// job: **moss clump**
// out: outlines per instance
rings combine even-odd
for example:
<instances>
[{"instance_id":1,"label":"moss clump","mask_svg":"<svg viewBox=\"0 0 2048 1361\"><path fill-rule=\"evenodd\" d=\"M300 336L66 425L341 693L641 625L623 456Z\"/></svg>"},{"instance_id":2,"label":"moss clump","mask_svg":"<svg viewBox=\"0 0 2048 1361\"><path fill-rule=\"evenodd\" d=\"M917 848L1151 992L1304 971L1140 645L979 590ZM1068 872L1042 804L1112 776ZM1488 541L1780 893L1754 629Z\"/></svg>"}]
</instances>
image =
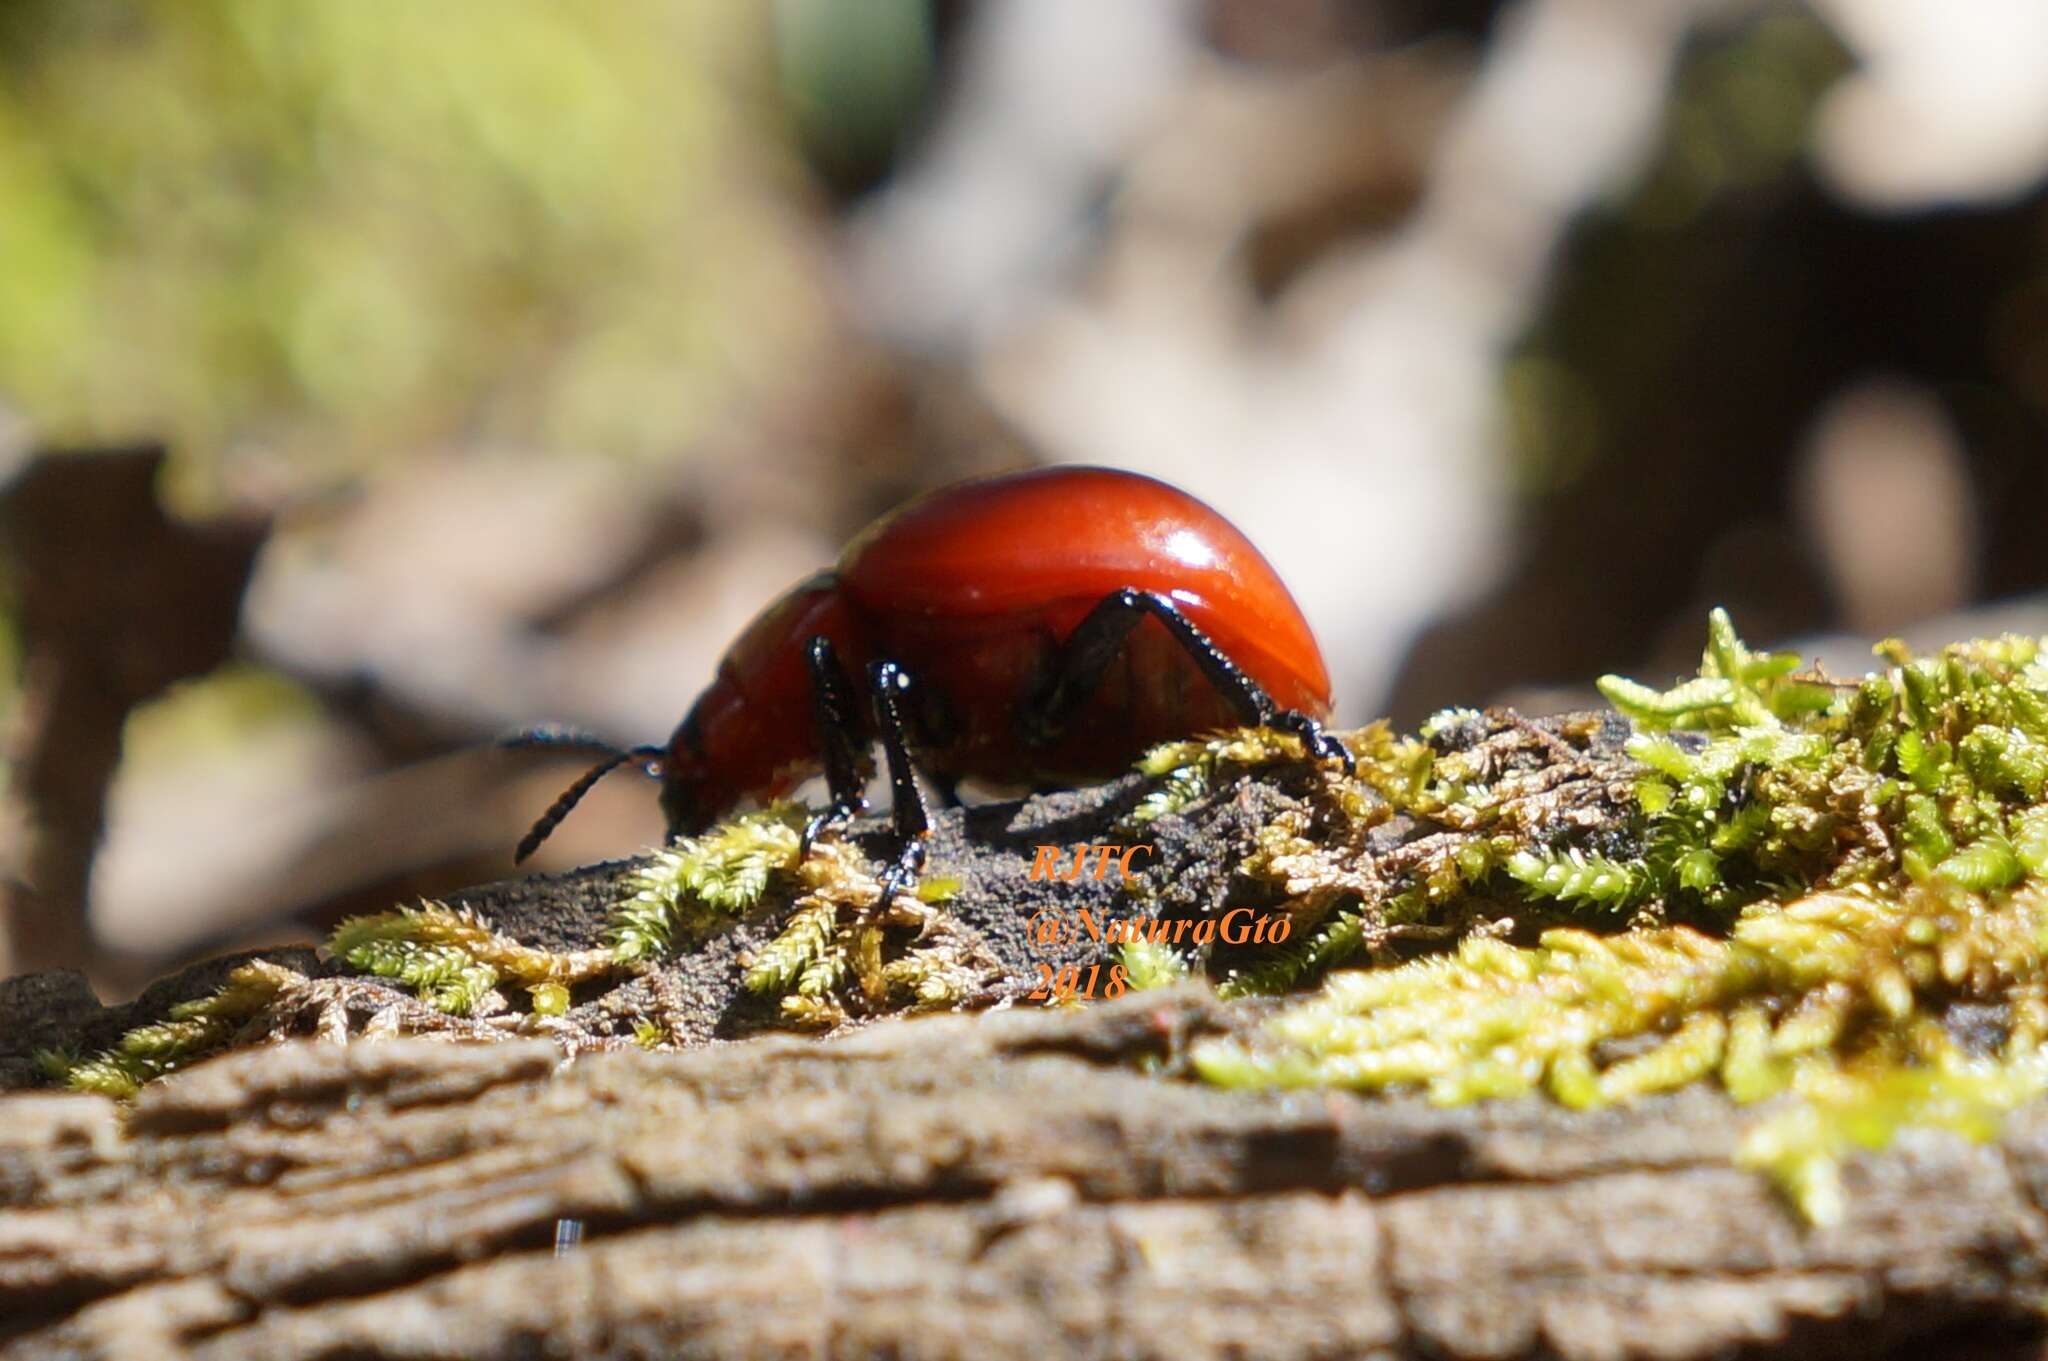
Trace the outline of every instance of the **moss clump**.
<instances>
[{"instance_id":1,"label":"moss clump","mask_svg":"<svg viewBox=\"0 0 2048 1361\"><path fill-rule=\"evenodd\" d=\"M230 1046L244 1029L260 1021L279 999L307 981L300 974L259 960L235 968L222 988L210 996L174 1005L165 1020L127 1031L114 1047L89 1058L47 1051L37 1056L44 1074L56 1083L121 1099L131 1098L144 1084Z\"/></svg>"},{"instance_id":2,"label":"moss clump","mask_svg":"<svg viewBox=\"0 0 2048 1361\"><path fill-rule=\"evenodd\" d=\"M741 981L749 992L777 999L783 1021L803 1029L830 1028L852 1016L902 1008L926 1010L955 1005L984 990L1000 970L975 937L944 909L917 895L901 895L892 902L881 902L881 886L852 847L834 842L818 844L795 872L803 888L778 935L749 958Z\"/></svg>"},{"instance_id":3,"label":"moss clump","mask_svg":"<svg viewBox=\"0 0 2048 1361\"><path fill-rule=\"evenodd\" d=\"M1749 652L1716 610L1699 677L1664 692L1608 677L1601 689L1632 721L1633 808L1620 825L1561 826L1509 851L1494 837L1470 885L1540 920L1562 913L1584 925L1543 930L1530 945L1469 933L1452 954L1338 976L1248 1040L1211 1043L1195 1053L1197 1071L1222 1084L1417 1087L1441 1103L1543 1091L1572 1107L1594 1106L1715 1076L1743 1102L1789 1091L1798 1099L1744 1141L1740 1160L1770 1172L1814 1220L1840 1214L1839 1160L1848 1149L1883 1145L1899 1127L1935 1124L1987 1138L2000 1113L2048 1086L2048 806L2048 674L2037 641L2010 637L1957 645L1927 659L1882 644L1890 668L1851 685L1800 672L1797 657ZM1438 760L1415 760L1400 797L1489 834L1502 829L1489 796L1473 797ZM1957 1002L1992 1005L2005 1020L1995 1053L1973 1052L1942 1023Z\"/></svg>"},{"instance_id":4,"label":"moss clump","mask_svg":"<svg viewBox=\"0 0 2048 1361\"><path fill-rule=\"evenodd\" d=\"M1162 943L1144 940L1132 940L1123 943L1119 950L1119 961L1124 966L1130 987L1143 990L1169 986L1185 979L1188 972L1186 964L1172 948Z\"/></svg>"},{"instance_id":5,"label":"moss clump","mask_svg":"<svg viewBox=\"0 0 2048 1361\"><path fill-rule=\"evenodd\" d=\"M1414 736L1398 736L1384 722L1339 735L1356 762L1350 776L1328 764L1303 765L1299 741L1288 735L1251 731L1159 748L1139 767L1161 782L1137 807L1141 821L1190 810L1260 767L1292 764L1280 777L1294 797L1255 832L1253 848L1237 869L1290 925L1280 945L1238 952L1207 964L1225 996L1282 993L1360 955L1387 960L1409 943L1446 941L1484 924L1511 878L1523 874L1559 921L1578 921L1587 902L1611 915L1641 903L1648 876L1631 863L1641 849L1633 791L1635 769L1597 715L1538 724L1509 713L1454 710L1439 715ZM1135 880L1141 897L1154 891L1148 878Z\"/></svg>"},{"instance_id":6,"label":"moss clump","mask_svg":"<svg viewBox=\"0 0 2048 1361\"><path fill-rule=\"evenodd\" d=\"M784 802L735 818L699 837L685 838L651 855L627 882L625 894L614 909L609 935L613 957L623 964L663 958L680 946L734 920L760 901L775 875L796 865L806 813L801 805Z\"/></svg>"},{"instance_id":7,"label":"moss clump","mask_svg":"<svg viewBox=\"0 0 2048 1361\"><path fill-rule=\"evenodd\" d=\"M1300 736L1276 729L1246 728L1208 738L1163 744L1149 751L1137 764L1138 771L1160 781L1119 824L1119 833L1128 835L1161 818L1182 812L1223 785L1230 776L1284 762L1302 762L1307 754ZM1359 802L1351 810L1362 818L1368 809Z\"/></svg>"},{"instance_id":8,"label":"moss clump","mask_svg":"<svg viewBox=\"0 0 2048 1361\"><path fill-rule=\"evenodd\" d=\"M495 988L506 977L526 985L535 1002L566 1007L566 987L609 971L616 964L608 951L553 952L530 947L496 931L472 911L429 902L420 906L346 920L330 938L329 950L354 968L413 987L423 1000L454 1016L503 1006Z\"/></svg>"},{"instance_id":9,"label":"moss clump","mask_svg":"<svg viewBox=\"0 0 2048 1361\"><path fill-rule=\"evenodd\" d=\"M348 1037L350 1001L377 1013L365 1033L446 1032L487 1039L499 1032L457 1019L506 1010L499 984L509 981L525 985L531 1013L510 1018L521 1022L563 1017L569 1011L572 986L620 969L611 950L556 952L531 947L497 931L473 911L432 902L344 921L329 940L328 950L353 969L412 988L425 1005L389 1009L391 994L365 995L360 978L314 979L259 960L237 968L222 988L209 997L175 1005L164 1021L129 1030L113 1048L88 1060L55 1052L39 1056L44 1073L53 1082L121 1098L132 1097L141 1085L233 1045L287 1032L298 1015L314 1014L320 1033L341 1041Z\"/></svg>"},{"instance_id":10,"label":"moss clump","mask_svg":"<svg viewBox=\"0 0 2048 1361\"><path fill-rule=\"evenodd\" d=\"M629 881L610 928L612 959L624 966L665 958L679 948L735 923L779 886L796 894L779 933L746 961L740 984L749 992L775 1001L783 1022L802 1029L827 1029L852 1017L895 1008L927 1009L957 1004L983 989L996 971L992 959L940 904L957 892L959 881L933 877L915 895L882 904L881 887L855 849L838 841L821 841L799 857L808 810L795 803L777 803L653 854Z\"/></svg>"},{"instance_id":11,"label":"moss clump","mask_svg":"<svg viewBox=\"0 0 2048 1361\"><path fill-rule=\"evenodd\" d=\"M1350 777L1328 764L1306 765L1306 751L1298 735L1271 729L1244 729L1156 747L1138 763L1138 770L1157 781L1115 830L1118 839L1142 839L1150 823L1184 814L1245 778L1280 765L1300 769L1308 783L1305 801L1278 814L1258 830L1254 848L1239 869L1245 877L1270 885L1284 899L1275 910L1288 916L1291 947L1261 950L1256 963L1220 980L1225 994L1284 991L1327 955L1334 959L1352 953L1364 943L1357 915L1360 902L1382 898L1380 879L1364 846L1368 832L1392 815L1392 804L1374 793L1373 778L1406 760L1405 752L1389 758L1382 749L1389 741L1384 724L1339 736L1359 761L1359 774ZM1150 943L1134 955L1127 945L1122 960L1137 986L1155 985L1188 975L1192 960L1167 945ZM1153 874L1135 875L1126 885L1142 903L1154 897ZM1383 778L1405 780L1405 768Z\"/></svg>"},{"instance_id":12,"label":"moss clump","mask_svg":"<svg viewBox=\"0 0 2048 1361\"><path fill-rule=\"evenodd\" d=\"M350 1005L371 1015L365 1033L434 1032L486 1039L512 1034L548 1034L571 1051L613 1043L609 1019L590 1029L571 1018L573 987L594 979L638 973L715 931L734 925L778 888L796 895L778 935L747 962L741 985L775 1002L784 1023L814 1030L885 1010L951 1007L985 991L1000 970L978 939L939 905L959 887L957 881L931 880L919 894L880 904L880 886L853 847L825 841L798 859L806 810L787 802L738 816L724 825L651 854L629 878L612 914L605 948L564 952L535 948L504 935L472 910L432 902L348 920L329 939L328 950L351 969L413 989L417 1004L353 977L314 980L261 963L244 967L217 995L174 1008L167 1021L131 1030L113 1050L89 1060L55 1053L42 1056L51 1080L126 1097L144 1082L244 1038L283 1033L303 1014L317 1013L322 1033L347 1039ZM677 1035L656 1019L642 1017L631 1042L661 1048ZM529 1008L513 1011L500 988L509 983L524 986Z\"/></svg>"},{"instance_id":13,"label":"moss clump","mask_svg":"<svg viewBox=\"0 0 2048 1361\"><path fill-rule=\"evenodd\" d=\"M738 919L764 898L778 874L798 877L796 862L805 811L798 805L783 803L742 815L706 834L651 853L629 879L613 913L605 949L559 953L527 946L494 930L473 912L433 903L346 921L329 941L329 949L353 968L411 986L430 1005L456 1016L504 1009L497 987L505 979L525 985L535 1015L558 1016L567 1012L571 986L604 975L637 970ZM814 976L811 992L824 990Z\"/></svg>"}]
</instances>

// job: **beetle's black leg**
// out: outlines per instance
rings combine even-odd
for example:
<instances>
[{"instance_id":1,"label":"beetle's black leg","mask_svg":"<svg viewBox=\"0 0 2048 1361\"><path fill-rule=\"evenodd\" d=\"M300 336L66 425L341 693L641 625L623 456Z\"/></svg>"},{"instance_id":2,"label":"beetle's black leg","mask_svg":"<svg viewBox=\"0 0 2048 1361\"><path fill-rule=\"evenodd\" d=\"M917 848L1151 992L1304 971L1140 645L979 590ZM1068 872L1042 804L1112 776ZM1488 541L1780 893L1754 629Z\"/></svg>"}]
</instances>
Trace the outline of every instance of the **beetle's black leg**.
<instances>
[{"instance_id":1,"label":"beetle's black leg","mask_svg":"<svg viewBox=\"0 0 2048 1361\"><path fill-rule=\"evenodd\" d=\"M605 760L593 767L561 794L533 825L515 849L514 864L521 863L533 853L568 814L602 778L621 765L637 761L645 763L650 774L656 771L655 763L666 754L664 747L652 745L623 749L586 734L556 728L537 728L509 736L500 742L506 747L560 746L592 747L609 752Z\"/></svg>"},{"instance_id":2,"label":"beetle's black leg","mask_svg":"<svg viewBox=\"0 0 2048 1361\"><path fill-rule=\"evenodd\" d=\"M1048 743L1062 732L1077 708L1094 692L1132 630L1149 614L1163 623L1245 725L1278 727L1300 734L1312 757L1341 761L1347 772L1354 768L1349 753L1313 718L1297 710L1280 710L1263 688L1165 597L1128 587L1104 597L1081 622L1063 645L1050 686L1025 703L1020 716L1028 741Z\"/></svg>"},{"instance_id":3,"label":"beetle's black leg","mask_svg":"<svg viewBox=\"0 0 2048 1361\"><path fill-rule=\"evenodd\" d=\"M812 639L805 650L813 681L814 710L831 803L807 823L801 844L802 854L825 829L844 823L865 809L863 760L867 739L853 688L830 640L822 636ZM913 687L909 674L896 662L880 661L871 664L869 677L873 708L891 784L893 829L903 843L896 862L884 873L882 903L913 886L925 859L924 840L929 828L929 814L912 762L904 700Z\"/></svg>"},{"instance_id":4,"label":"beetle's black leg","mask_svg":"<svg viewBox=\"0 0 2048 1361\"><path fill-rule=\"evenodd\" d=\"M867 743L856 694L830 640L822 635L811 638L804 652L812 678L813 710L830 797L829 806L808 820L800 845L800 856L807 855L813 842L824 830L847 822L866 808L864 765Z\"/></svg>"},{"instance_id":5,"label":"beetle's black leg","mask_svg":"<svg viewBox=\"0 0 2048 1361\"><path fill-rule=\"evenodd\" d=\"M885 907L897 894L913 889L925 861L925 839L929 831L929 813L912 761L903 700L913 686L912 678L897 662L882 660L870 665L871 691L891 785L893 830L902 843L895 863L883 875L880 903Z\"/></svg>"}]
</instances>

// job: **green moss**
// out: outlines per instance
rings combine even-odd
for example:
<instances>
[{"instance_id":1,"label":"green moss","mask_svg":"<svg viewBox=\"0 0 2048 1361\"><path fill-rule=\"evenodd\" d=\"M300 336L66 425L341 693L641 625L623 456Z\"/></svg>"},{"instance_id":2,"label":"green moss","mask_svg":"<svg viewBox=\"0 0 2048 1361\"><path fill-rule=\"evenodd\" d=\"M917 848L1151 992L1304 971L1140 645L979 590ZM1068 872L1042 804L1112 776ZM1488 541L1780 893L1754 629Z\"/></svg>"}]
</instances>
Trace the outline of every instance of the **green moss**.
<instances>
[{"instance_id":1,"label":"green moss","mask_svg":"<svg viewBox=\"0 0 2048 1361\"><path fill-rule=\"evenodd\" d=\"M348 951L345 958L354 967L380 977L390 978L413 988L423 1000L452 1015L471 1015L494 991L500 975L458 947L419 944L402 940L373 940Z\"/></svg>"},{"instance_id":2,"label":"green moss","mask_svg":"<svg viewBox=\"0 0 2048 1361\"><path fill-rule=\"evenodd\" d=\"M939 904L958 890L958 881L935 880L915 897L880 904L880 886L856 850L837 842L822 842L799 860L798 852L807 810L791 802L738 816L704 834L650 854L627 878L612 910L606 949L564 952L533 948L504 935L470 911L434 903L348 920L332 935L329 950L355 970L403 983L438 1010L460 1017L506 1006L501 983L523 984L535 1016L565 1016L572 986L590 979L642 969L742 920L776 890L796 895L777 935L746 961L740 982L747 990L777 1001L786 1022L806 1028L827 1027L860 1013L953 1006L983 989L993 972L991 963Z\"/></svg>"},{"instance_id":3,"label":"green moss","mask_svg":"<svg viewBox=\"0 0 2048 1361\"><path fill-rule=\"evenodd\" d=\"M1336 964L1365 952L1366 913L1362 910L1341 911L1310 933L1298 944L1276 948L1257 963L1239 968L1219 983L1218 992L1225 997L1272 995L1282 993Z\"/></svg>"},{"instance_id":4,"label":"green moss","mask_svg":"<svg viewBox=\"0 0 2048 1361\"><path fill-rule=\"evenodd\" d=\"M742 986L759 996L776 998L784 1022L806 1029L827 1029L855 1016L898 1009L927 1010L953 1006L982 991L998 970L977 939L948 910L917 893L882 902L881 887L857 852L841 842L818 843L794 872L801 890L776 937L746 960Z\"/></svg>"},{"instance_id":5,"label":"green moss","mask_svg":"<svg viewBox=\"0 0 2048 1361\"><path fill-rule=\"evenodd\" d=\"M1573 850L1551 854L1524 850L1517 853L1506 862L1505 871L1524 886L1532 895L1596 907L1620 907L1636 899L1642 891L1645 875L1643 867Z\"/></svg>"},{"instance_id":6,"label":"green moss","mask_svg":"<svg viewBox=\"0 0 2048 1361\"><path fill-rule=\"evenodd\" d=\"M1188 973L1187 965L1171 947L1161 943L1143 940L1132 940L1123 943L1119 950L1119 961L1125 969L1130 988L1143 990L1169 986L1186 978Z\"/></svg>"},{"instance_id":7,"label":"green moss","mask_svg":"<svg viewBox=\"0 0 2048 1361\"><path fill-rule=\"evenodd\" d=\"M823 991L821 974L812 972L825 964L834 939L838 915L837 905L819 898L794 910L776 939L754 955L743 976L743 985L753 992L779 994L797 986L807 975L815 981L813 986L801 989L809 994Z\"/></svg>"},{"instance_id":8,"label":"green moss","mask_svg":"<svg viewBox=\"0 0 2048 1361\"><path fill-rule=\"evenodd\" d=\"M1879 649L1892 666L1853 685L1803 671L1796 656L1750 652L1716 610L1699 676L1663 692L1610 676L1600 686L1636 729L1626 748L1634 801L1583 831L1501 818L1505 803L1440 741L1476 716L1446 713L1422 734L1429 757L1382 733L1368 743L1360 777L1402 808L1489 838L1485 855L1448 851L1443 892L1430 899L1428 876L1413 872L1331 915L1325 935L1356 921L1368 938L1401 919L1463 937L1451 952L1331 977L1319 992L1246 1038L1206 1044L1193 1055L1198 1073L1222 1085L1415 1089L1442 1103L1539 1093L1574 1107L1593 1107L1712 1078L1745 1103L1789 1092L1789 1102L1744 1141L1739 1160L1771 1174L1811 1219L1840 1215L1839 1163L1850 1150L1883 1146L1899 1128L1934 1125L1991 1138L2002 1112L2048 1087L2048 806L2048 673L2034 639L1981 639L1917 659L1893 642ZM1957 1002L2003 1007L2007 1025L1998 1055L1970 1054L1940 1023ZM1482 896L1510 914L1500 924L1553 922L1525 945L1469 930ZM1243 977L1282 986L1311 971L1313 948L1279 952Z\"/></svg>"},{"instance_id":9,"label":"green moss","mask_svg":"<svg viewBox=\"0 0 2048 1361\"><path fill-rule=\"evenodd\" d=\"M1804 1066L1795 1081L1798 1100L1749 1131L1737 1151L1737 1163L1769 1174L1814 1223L1838 1223L1846 1207L1840 1174L1843 1159L1858 1149L1877 1150L1888 1146L1902 1129L1943 1128L1980 1142L1997 1138L2004 1114L2048 1089L2048 1073L2034 1057L2022 1062L1972 1062L1944 1048L1917 1066L1881 1062L1845 1067L1826 1061Z\"/></svg>"},{"instance_id":10,"label":"green moss","mask_svg":"<svg viewBox=\"0 0 2048 1361\"><path fill-rule=\"evenodd\" d=\"M761 811L744 814L698 837L687 838L651 855L631 877L614 912L609 934L613 956L623 964L666 957L679 946L733 921L761 900L775 874L795 867L806 811L794 803L779 803Z\"/></svg>"},{"instance_id":11,"label":"green moss","mask_svg":"<svg viewBox=\"0 0 2048 1361\"><path fill-rule=\"evenodd\" d=\"M1119 825L1119 835L1130 835L1162 817L1180 813L1212 792L1230 773L1256 769L1282 761L1300 761L1305 755L1300 739L1293 734L1267 729L1244 729L1212 738L1166 743L1150 751L1138 762L1137 770L1160 781L1158 787L1147 793Z\"/></svg>"},{"instance_id":12,"label":"green moss","mask_svg":"<svg viewBox=\"0 0 2048 1361\"><path fill-rule=\"evenodd\" d=\"M1801 671L1796 657L1750 652L1716 611L1699 676L1663 692L1610 679L1603 688L1632 718L1627 734L1597 716L1536 725L1509 714L1445 711L1412 737L1379 724L1345 735L1357 772L1304 762L1298 738L1248 730L1154 751L1136 824L1186 812L1275 765L1285 793L1238 867L1293 927L1281 944L1230 951L1218 986L1226 993L1280 993L1363 956L1378 967L1342 974L1250 1035L1197 1048L1195 1070L1221 1085L1415 1089L1442 1103L1533 1094L1585 1109L1713 1080L1741 1103L1783 1098L1742 1144L1740 1161L1769 1173L1817 1221L1841 1213L1840 1161L1909 1127L1936 1125L1987 1138L2003 1112L2048 1086L2048 737L2048 668L2029 639L1979 640L1921 659L1886 644L1887 669L1852 684ZM536 1015L564 1015L572 985L670 955L774 902L789 902L774 932L743 963L742 983L793 1026L818 1030L881 1011L959 1006L982 994L1000 970L980 939L929 893L885 901L857 850L829 837L798 858L805 809L780 804L654 854L624 885L606 949L565 953L522 946L471 914L436 904L345 922L331 948L354 968L401 981L447 1012L477 1011L507 982L524 986ZM254 965L214 998L187 1004L98 1057L45 1056L49 1069L77 1085L117 1093L227 1044L277 1006L285 972ZM1160 944L1119 942L1131 987L1160 986L1198 963ZM1941 1025L1957 1002L2005 1017L1998 1054L1973 1053ZM657 1047L672 1039L651 1021L635 1038Z\"/></svg>"},{"instance_id":13,"label":"green moss","mask_svg":"<svg viewBox=\"0 0 2048 1361\"><path fill-rule=\"evenodd\" d=\"M305 980L288 970L258 961L236 968L222 987L207 997L173 1005L164 1021L131 1029L113 1047L87 1059L50 1050L36 1055L42 1071L52 1080L74 1088L123 1099L133 1097L142 1085L228 1047L242 1029L263 1015L282 993Z\"/></svg>"},{"instance_id":14,"label":"green moss","mask_svg":"<svg viewBox=\"0 0 2048 1361\"><path fill-rule=\"evenodd\" d=\"M606 973L615 962L603 951L554 952L527 946L496 931L471 911L427 902L418 907L348 919L331 936L328 950L357 970L398 981L416 990L423 1000L452 1015L470 1015L493 994L500 980L508 978L527 985L537 1001L546 987L561 987Z\"/></svg>"}]
</instances>

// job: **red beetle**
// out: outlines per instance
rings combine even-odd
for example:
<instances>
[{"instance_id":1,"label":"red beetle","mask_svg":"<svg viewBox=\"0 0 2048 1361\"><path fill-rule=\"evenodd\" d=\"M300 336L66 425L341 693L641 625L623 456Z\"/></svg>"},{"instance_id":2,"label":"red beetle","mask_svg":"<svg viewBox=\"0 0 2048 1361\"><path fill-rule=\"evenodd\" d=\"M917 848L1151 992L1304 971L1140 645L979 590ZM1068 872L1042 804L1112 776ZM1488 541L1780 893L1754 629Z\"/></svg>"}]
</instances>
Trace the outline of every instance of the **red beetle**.
<instances>
[{"instance_id":1,"label":"red beetle","mask_svg":"<svg viewBox=\"0 0 2048 1361\"><path fill-rule=\"evenodd\" d=\"M1105 468L1058 467L963 482L920 497L871 524L848 545L836 567L804 581L775 601L738 638L666 747L615 748L554 729L514 737L514 744L599 745L611 753L550 806L516 851L523 861L603 774L636 760L660 778L670 838L701 831L743 799L780 796L822 768L832 803L810 823L805 839L862 811L865 760L877 735L885 749L903 852L884 889L902 887L921 867L927 814L910 757L948 794L963 777L1036 785L1111 777L1153 744L1232 724L1283 726L1302 735L1318 759L1351 760L1320 724L1330 713L1330 682L1318 645L1293 598L1265 558L1213 508L1152 477ZM868 703L861 703L851 676L865 675Z\"/></svg>"}]
</instances>

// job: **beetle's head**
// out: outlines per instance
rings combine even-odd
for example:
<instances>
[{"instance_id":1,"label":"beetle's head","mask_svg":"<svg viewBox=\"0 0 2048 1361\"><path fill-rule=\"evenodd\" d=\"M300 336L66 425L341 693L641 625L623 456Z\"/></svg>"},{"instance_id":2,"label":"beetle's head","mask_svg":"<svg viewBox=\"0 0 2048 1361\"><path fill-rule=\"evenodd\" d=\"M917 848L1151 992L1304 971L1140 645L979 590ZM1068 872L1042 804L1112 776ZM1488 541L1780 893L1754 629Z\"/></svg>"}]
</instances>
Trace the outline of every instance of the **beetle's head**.
<instances>
[{"instance_id":1,"label":"beetle's head","mask_svg":"<svg viewBox=\"0 0 2048 1361\"><path fill-rule=\"evenodd\" d=\"M673 746L662 771L660 802L669 841L703 832L711 825L720 809L700 753L676 753Z\"/></svg>"}]
</instances>

